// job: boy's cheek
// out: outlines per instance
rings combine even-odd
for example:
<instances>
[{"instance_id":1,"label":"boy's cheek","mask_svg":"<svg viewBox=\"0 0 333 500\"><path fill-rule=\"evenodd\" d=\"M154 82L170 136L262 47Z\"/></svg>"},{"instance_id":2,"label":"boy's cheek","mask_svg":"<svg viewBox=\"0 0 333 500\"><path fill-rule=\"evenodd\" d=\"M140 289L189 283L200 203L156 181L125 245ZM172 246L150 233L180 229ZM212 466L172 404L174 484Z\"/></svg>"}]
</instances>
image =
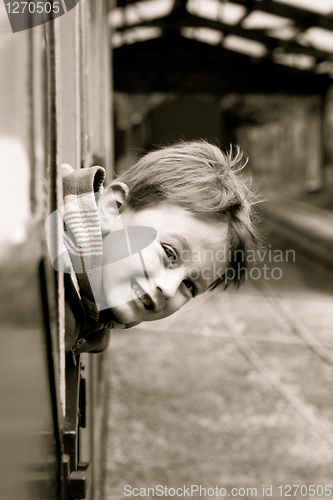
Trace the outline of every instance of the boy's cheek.
<instances>
[{"instance_id":1,"label":"boy's cheek","mask_svg":"<svg viewBox=\"0 0 333 500\"><path fill-rule=\"evenodd\" d=\"M144 283L146 280L142 266L138 256L131 256L131 266L128 266L129 262L121 262L105 265L103 267L103 289L108 305L110 308L119 306L133 300L134 299L133 292L131 285L131 278L133 277L140 283ZM123 259L126 261L130 259Z\"/></svg>"},{"instance_id":2,"label":"boy's cheek","mask_svg":"<svg viewBox=\"0 0 333 500\"><path fill-rule=\"evenodd\" d=\"M156 278L160 279L164 279L165 273L165 269L163 255L163 250L161 245L156 241L146 248L142 250L141 255L145 268L148 274L149 279L153 279Z\"/></svg>"}]
</instances>

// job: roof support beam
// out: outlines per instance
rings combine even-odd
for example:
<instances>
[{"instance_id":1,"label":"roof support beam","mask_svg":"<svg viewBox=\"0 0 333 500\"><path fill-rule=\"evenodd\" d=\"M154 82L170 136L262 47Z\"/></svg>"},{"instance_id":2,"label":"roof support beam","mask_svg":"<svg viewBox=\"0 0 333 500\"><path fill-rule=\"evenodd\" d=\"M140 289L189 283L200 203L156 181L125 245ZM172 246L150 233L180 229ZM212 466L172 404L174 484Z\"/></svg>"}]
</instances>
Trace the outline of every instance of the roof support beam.
<instances>
[{"instance_id":1,"label":"roof support beam","mask_svg":"<svg viewBox=\"0 0 333 500\"><path fill-rule=\"evenodd\" d=\"M263 0L256 2L256 9L283 17L289 18L294 21L295 25L303 30L313 26L317 26L329 30L333 30L333 11L330 16L318 14L314 12L289 5L269 0ZM244 0L232 0L232 2L240 5L244 5Z\"/></svg>"},{"instance_id":2,"label":"roof support beam","mask_svg":"<svg viewBox=\"0 0 333 500\"><path fill-rule=\"evenodd\" d=\"M187 93L192 92L210 92L220 96L230 92L258 92L323 93L331 81L326 75L321 75L274 63L267 59L260 59L256 62L250 57L225 49L221 46L211 46L197 41L179 37L175 44L161 38L122 46L114 50L113 54L114 74L114 86L115 90L127 92L147 92L156 91L165 92L174 91Z\"/></svg>"},{"instance_id":3,"label":"roof support beam","mask_svg":"<svg viewBox=\"0 0 333 500\"><path fill-rule=\"evenodd\" d=\"M217 21L202 18L192 14L188 13L185 19L178 19L176 25L172 22L172 29L178 31L183 27L205 27L220 31L226 35L232 34L244 38L260 42L267 48L270 53L276 48L280 48L283 52L290 53L305 54L314 57L319 61L326 60L333 60L332 53L323 51L310 46L305 46L293 41L282 40L265 34L264 30L256 29L245 29L240 26L233 26ZM168 29L170 22L169 16L143 22L130 26L125 26L119 29L124 30L139 27L160 27L164 32Z\"/></svg>"}]
</instances>

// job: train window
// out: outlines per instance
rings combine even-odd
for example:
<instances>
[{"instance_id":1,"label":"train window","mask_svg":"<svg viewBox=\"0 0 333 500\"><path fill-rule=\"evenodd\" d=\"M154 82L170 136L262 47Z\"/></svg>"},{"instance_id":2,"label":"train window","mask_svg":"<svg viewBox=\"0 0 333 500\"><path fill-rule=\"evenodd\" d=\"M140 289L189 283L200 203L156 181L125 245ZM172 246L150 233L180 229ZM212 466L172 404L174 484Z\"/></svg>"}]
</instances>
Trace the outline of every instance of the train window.
<instances>
[{"instance_id":1,"label":"train window","mask_svg":"<svg viewBox=\"0 0 333 500\"><path fill-rule=\"evenodd\" d=\"M57 421L55 373L52 355L52 319L54 315L53 302L47 299L49 286L45 277L48 272L45 262L43 217L45 208L46 159L45 136L45 105L46 100L44 31L42 27L16 34L12 34L3 3L0 7L0 36L1 40L0 63L2 69L0 83L0 145L1 159L0 182L0 283L0 332L1 340L0 363L0 399L6 403L0 405L0 497L21 500L32 498L54 499L58 496L60 452Z\"/></svg>"}]
</instances>

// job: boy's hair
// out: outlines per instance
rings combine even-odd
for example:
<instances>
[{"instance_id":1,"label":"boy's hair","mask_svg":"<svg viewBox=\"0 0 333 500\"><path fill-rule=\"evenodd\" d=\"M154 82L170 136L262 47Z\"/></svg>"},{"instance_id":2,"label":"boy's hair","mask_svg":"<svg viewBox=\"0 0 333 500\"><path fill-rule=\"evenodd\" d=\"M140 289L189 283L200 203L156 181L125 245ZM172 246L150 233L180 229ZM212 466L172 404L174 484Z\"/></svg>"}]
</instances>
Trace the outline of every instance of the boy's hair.
<instances>
[{"instance_id":1,"label":"boy's hair","mask_svg":"<svg viewBox=\"0 0 333 500\"><path fill-rule=\"evenodd\" d=\"M228 275L216 280L210 289L214 288L220 283L225 282L225 287L232 283L237 287L245 280L247 265L246 257L248 250L256 248L261 240L255 227L256 216L252 205L256 203L254 194L251 190L251 179L239 173L247 163L247 158L242 163L243 153L238 145L234 154L231 146L229 153L223 153L218 147L203 140L190 142L182 142L150 152L144 156L133 166L116 180L125 183L129 188L129 194L126 200L126 205L136 212L146 208L152 207L161 202L166 201L178 205L199 216L206 216L218 222L227 222L229 226L229 236L228 240L230 264Z\"/></svg>"}]
</instances>

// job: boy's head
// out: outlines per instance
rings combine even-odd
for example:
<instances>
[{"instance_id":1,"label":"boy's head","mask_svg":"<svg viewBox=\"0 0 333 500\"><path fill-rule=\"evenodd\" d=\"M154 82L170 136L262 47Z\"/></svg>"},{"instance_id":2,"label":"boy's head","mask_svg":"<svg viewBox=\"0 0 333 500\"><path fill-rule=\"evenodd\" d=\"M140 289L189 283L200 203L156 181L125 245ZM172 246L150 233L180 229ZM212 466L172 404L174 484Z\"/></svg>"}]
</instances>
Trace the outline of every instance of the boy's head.
<instances>
[{"instance_id":1,"label":"boy's head","mask_svg":"<svg viewBox=\"0 0 333 500\"><path fill-rule=\"evenodd\" d=\"M259 241L253 221L253 196L248 181L240 175L242 154L238 147L235 155L223 153L219 148L204 141L181 143L149 153L139 160L134 166L113 182L100 198L98 206L104 241L103 287L107 303L118 320L131 326L140 322L160 319L174 313L193 297L224 282L226 286L232 282L237 286L244 280L246 269L245 253ZM115 231L125 230L130 245L127 228L133 226L154 228L157 236L153 243L144 250L119 261L116 265L108 260L109 251L108 236ZM116 219L115 200L121 215Z\"/></svg>"}]
</instances>

